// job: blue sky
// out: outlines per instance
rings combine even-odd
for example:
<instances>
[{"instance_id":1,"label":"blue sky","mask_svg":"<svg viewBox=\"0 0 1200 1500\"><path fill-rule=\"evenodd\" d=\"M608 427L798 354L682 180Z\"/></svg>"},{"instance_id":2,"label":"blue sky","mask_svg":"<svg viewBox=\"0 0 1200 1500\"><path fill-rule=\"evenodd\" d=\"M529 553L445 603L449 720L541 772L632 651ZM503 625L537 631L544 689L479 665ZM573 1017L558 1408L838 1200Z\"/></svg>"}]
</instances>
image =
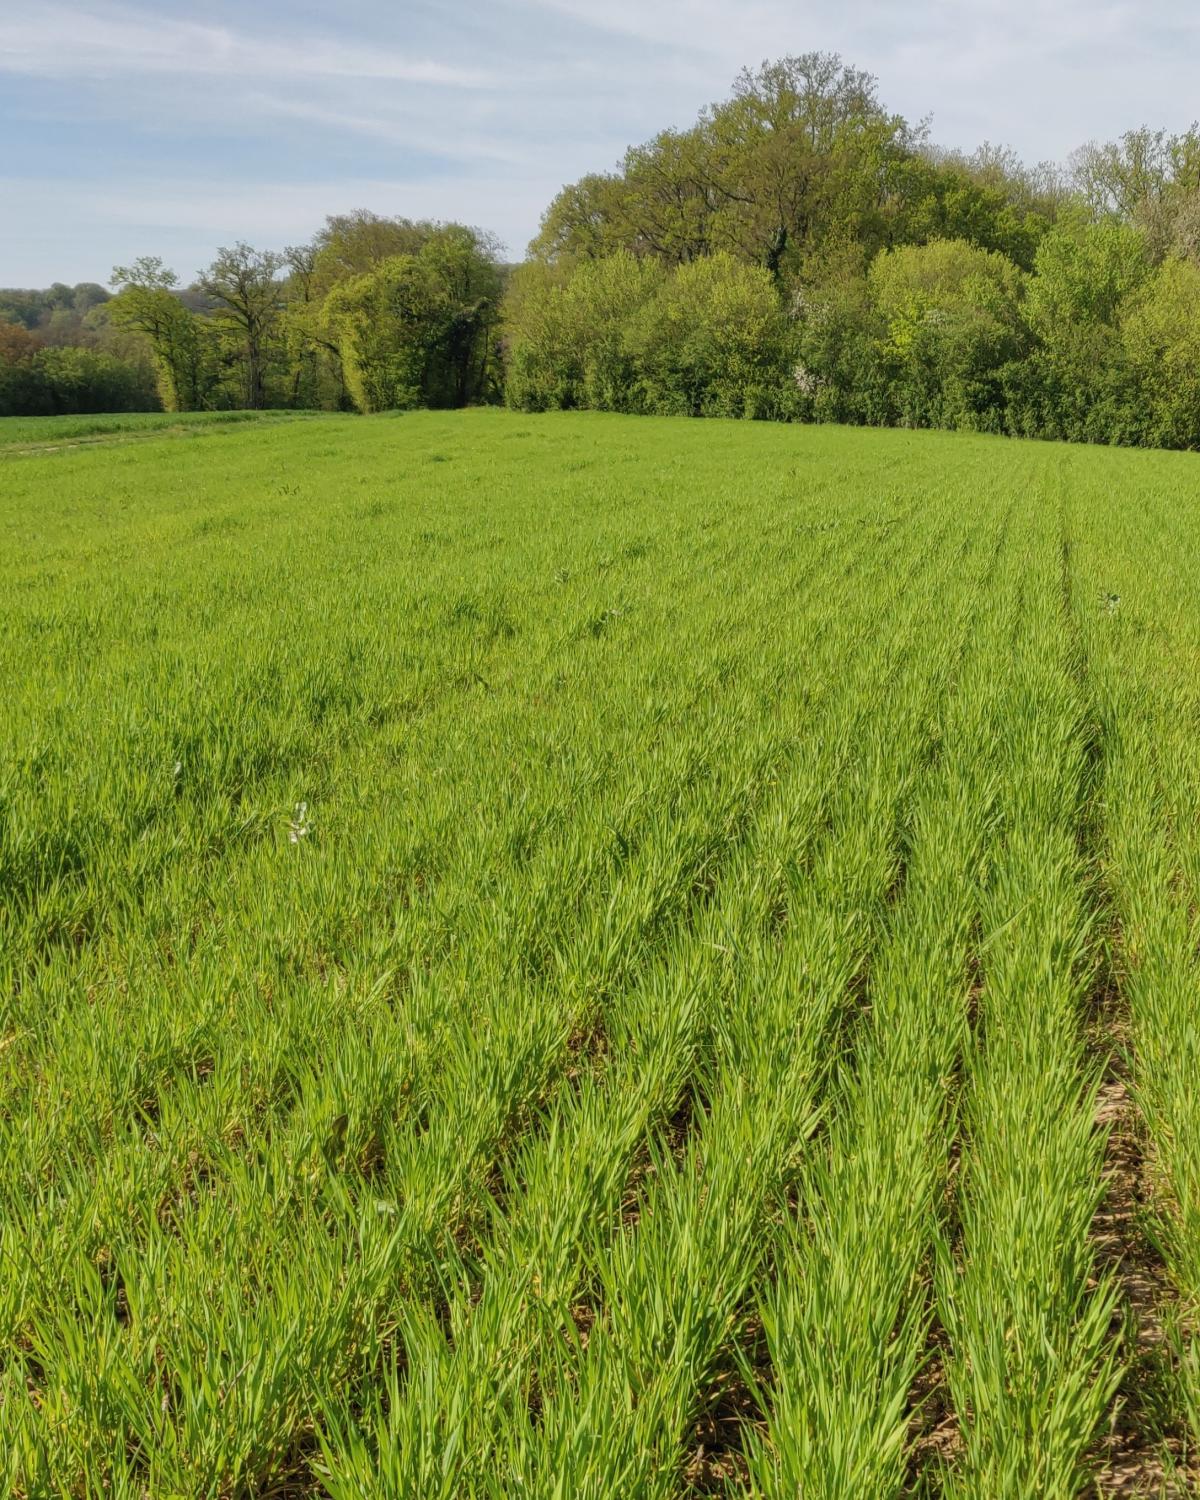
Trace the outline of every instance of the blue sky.
<instances>
[{"instance_id":1,"label":"blue sky","mask_svg":"<svg viewBox=\"0 0 1200 1500\"><path fill-rule=\"evenodd\" d=\"M759 0L390 0L207 0L0 0L0 286L107 279L111 265L144 253L161 255L189 280L220 245L241 238L268 247L308 239L327 213L363 206L385 213L461 219L493 229L519 258L547 202L564 182L613 165L627 146L666 126L689 124L702 104L724 96L741 65L792 52L830 49L879 75L882 100L914 120L930 115L935 140L968 149L985 139L1014 146L1028 159L1060 158L1086 140L1144 123L1182 129L1198 109L1194 70L1200 51L1200 6L1189 0Z\"/></svg>"}]
</instances>

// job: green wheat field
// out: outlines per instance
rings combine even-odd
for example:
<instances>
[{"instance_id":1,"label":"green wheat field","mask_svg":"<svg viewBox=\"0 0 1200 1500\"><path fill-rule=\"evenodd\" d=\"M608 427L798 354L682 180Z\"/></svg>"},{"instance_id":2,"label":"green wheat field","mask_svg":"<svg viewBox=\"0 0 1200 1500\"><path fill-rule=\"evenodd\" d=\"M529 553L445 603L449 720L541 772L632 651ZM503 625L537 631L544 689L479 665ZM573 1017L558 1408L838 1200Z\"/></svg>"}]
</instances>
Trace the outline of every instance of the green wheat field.
<instances>
[{"instance_id":1,"label":"green wheat field","mask_svg":"<svg viewBox=\"0 0 1200 1500\"><path fill-rule=\"evenodd\" d=\"M0 438L0 1493L30 1496L651 1499L697 1495L994 1500L1188 1492L1200 1426L1200 755L1200 458L947 435L482 410L370 418L11 420Z\"/></svg>"}]
</instances>

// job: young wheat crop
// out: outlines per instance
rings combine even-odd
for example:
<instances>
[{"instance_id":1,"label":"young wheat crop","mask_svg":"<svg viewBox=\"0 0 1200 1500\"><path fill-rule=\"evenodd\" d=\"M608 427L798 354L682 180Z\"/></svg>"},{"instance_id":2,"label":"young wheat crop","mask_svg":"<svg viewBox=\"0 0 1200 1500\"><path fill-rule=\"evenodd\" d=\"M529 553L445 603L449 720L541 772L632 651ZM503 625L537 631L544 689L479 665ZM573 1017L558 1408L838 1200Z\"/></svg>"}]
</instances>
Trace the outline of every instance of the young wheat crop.
<instances>
[{"instance_id":1,"label":"young wheat crop","mask_svg":"<svg viewBox=\"0 0 1200 1500\"><path fill-rule=\"evenodd\" d=\"M1200 1429L1200 1115L1195 1111L1200 655L1189 456L1064 449L959 436L478 411L368 419L0 424L0 1436L0 1490L16 1496L460 1497L917 1496L1018 1500L1187 1484Z\"/></svg>"}]
</instances>

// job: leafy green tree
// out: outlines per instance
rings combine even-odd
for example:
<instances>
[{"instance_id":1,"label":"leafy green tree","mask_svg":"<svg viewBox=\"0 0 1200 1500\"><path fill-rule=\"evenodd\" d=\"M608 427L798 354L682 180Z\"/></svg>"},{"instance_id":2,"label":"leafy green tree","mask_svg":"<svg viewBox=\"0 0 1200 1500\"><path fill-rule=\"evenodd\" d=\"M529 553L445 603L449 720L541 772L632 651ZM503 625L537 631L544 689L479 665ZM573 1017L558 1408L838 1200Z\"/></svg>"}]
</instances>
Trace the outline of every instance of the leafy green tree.
<instances>
[{"instance_id":1,"label":"leafy green tree","mask_svg":"<svg viewBox=\"0 0 1200 1500\"><path fill-rule=\"evenodd\" d=\"M30 331L36 330L47 308L46 294L37 291L17 289L0 290L0 320L20 324Z\"/></svg>"},{"instance_id":2,"label":"leafy green tree","mask_svg":"<svg viewBox=\"0 0 1200 1500\"><path fill-rule=\"evenodd\" d=\"M110 300L112 294L96 283L79 283L74 287L72 304L74 311L83 317L95 307L100 306Z\"/></svg>"},{"instance_id":3,"label":"leafy green tree","mask_svg":"<svg viewBox=\"0 0 1200 1500\"><path fill-rule=\"evenodd\" d=\"M579 267L566 292L567 336L578 352L579 368L578 404L589 408L620 411L641 411L645 405L645 393L632 334L640 317L669 280L670 274L659 261L622 252Z\"/></svg>"},{"instance_id":4,"label":"leafy green tree","mask_svg":"<svg viewBox=\"0 0 1200 1500\"><path fill-rule=\"evenodd\" d=\"M53 410L44 376L35 363L36 356L43 348L41 341L21 322L0 319L0 416L26 416L47 414Z\"/></svg>"},{"instance_id":5,"label":"leafy green tree","mask_svg":"<svg viewBox=\"0 0 1200 1500\"><path fill-rule=\"evenodd\" d=\"M1170 254L1200 265L1200 188L1180 194L1176 204L1172 224L1172 240Z\"/></svg>"},{"instance_id":6,"label":"leafy green tree","mask_svg":"<svg viewBox=\"0 0 1200 1500\"><path fill-rule=\"evenodd\" d=\"M885 326L873 302L865 274L849 258L830 266L821 281L795 289L790 301L793 353L790 374L798 415L808 420L875 425L889 425L896 417L891 380L885 359Z\"/></svg>"},{"instance_id":7,"label":"leafy green tree","mask_svg":"<svg viewBox=\"0 0 1200 1500\"><path fill-rule=\"evenodd\" d=\"M1115 325L1123 300L1146 280L1150 269L1144 237L1135 227L1109 222L1091 225L1072 220L1045 238L1039 248L1025 309L1032 329L1049 344L1065 341L1072 330Z\"/></svg>"},{"instance_id":8,"label":"leafy green tree","mask_svg":"<svg viewBox=\"0 0 1200 1500\"><path fill-rule=\"evenodd\" d=\"M154 385L147 381L145 371L108 353L77 347L54 347L43 350L35 357L34 364L45 381L52 413L69 414L154 410L158 405Z\"/></svg>"},{"instance_id":9,"label":"leafy green tree","mask_svg":"<svg viewBox=\"0 0 1200 1500\"><path fill-rule=\"evenodd\" d=\"M590 174L559 191L543 215L539 232L529 246L530 257L538 262L571 263L578 258L598 258L625 246L632 233L624 206L625 183L616 174Z\"/></svg>"},{"instance_id":10,"label":"leafy green tree","mask_svg":"<svg viewBox=\"0 0 1200 1500\"><path fill-rule=\"evenodd\" d=\"M324 302L324 325L339 346L349 392L360 410L375 411L420 405L453 406L494 397L497 378L496 332L502 279L488 245L468 230L454 226L436 232L417 253L391 256L366 273L335 285Z\"/></svg>"},{"instance_id":11,"label":"leafy green tree","mask_svg":"<svg viewBox=\"0 0 1200 1500\"><path fill-rule=\"evenodd\" d=\"M890 248L905 243L922 244L934 240L965 240L984 249L998 251L1026 270L1031 269L1038 243L1054 222L1059 202L1051 189L1041 196L1018 175L1009 176L999 165L980 166L978 159L924 151L913 155L892 170L895 198L888 234Z\"/></svg>"},{"instance_id":12,"label":"leafy green tree","mask_svg":"<svg viewBox=\"0 0 1200 1500\"><path fill-rule=\"evenodd\" d=\"M399 255L416 255L443 227L429 220L415 221L407 218L381 216L365 209L358 209L345 214L329 216L311 244L313 297L319 299L340 282L368 273L383 261Z\"/></svg>"},{"instance_id":13,"label":"leafy green tree","mask_svg":"<svg viewBox=\"0 0 1200 1500\"><path fill-rule=\"evenodd\" d=\"M152 370L142 363L121 358L109 352L79 347L48 347L21 325L0 321L0 416L25 416L156 409L159 404Z\"/></svg>"},{"instance_id":14,"label":"leafy green tree","mask_svg":"<svg viewBox=\"0 0 1200 1500\"><path fill-rule=\"evenodd\" d=\"M881 232L889 165L911 152L917 138L900 116L890 115L878 101L876 81L870 74L846 65L838 55L814 52L765 63L757 71L743 70L735 82L732 99L707 111L704 124L712 143L712 189L719 206L714 241L776 275L789 268L801 269L829 243L862 242L873 248Z\"/></svg>"},{"instance_id":15,"label":"leafy green tree","mask_svg":"<svg viewBox=\"0 0 1200 1500\"><path fill-rule=\"evenodd\" d=\"M495 258L495 247L491 239L461 225L446 225L428 239L415 257L435 274L443 301L444 313L433 357L425 376L424 397L428 404L440 407L460 407L476 401L492 401L501 395L502 381L498 344L503 278Z\"/></svg>"},{"instance_id":16,"label":"leafy green tree","mask_svg":"<svg viewBox=\"0 0 1200 1500\"><path fill-rule=\"evenodd\" d=\"M444 314L440 290L432 270L412 255L398 255L384 260L370 272L337 284L326 299L324 311L326 325L337 340L349 393L360 412L374 412L415 407L421 404L425 374Z\"/></svg>"},{"instance_id":17,"label":"leafy green tree","mask_svg":"<svg viewBox=\"0 0 1200 1500\"><path fill-rule=\"evenodd\" d=\"M564 292L572 271L564 261L538 257L519 264L509 278L502 307L502 344L505 366L505 402L514 409L534 411L561 409L577 404L576 395L581 382L580 352L570 337Z\"/></svg>"},{"instance_id":18,"label":"leafy green tree","mask_svg":"<svg viewBox=\"0 0 1200 1500\"><path fill-rule=\"evenodd\" d=\"M352 307L383 296L380 286L372 291L363 279L381 275L385 283L392 274L379 271L386 261L426 254L426 265L436 261L453 309L447 313L440 377L434 350L413 400L445 406L494 397L503 381L496 330L501 274L498 243L489 234L460 225L384 217L362 209L329 218L311 243L286 249L281 338L288 399L293 403L335 408L356 404L348 383L352 381L361 399L371 399L367 389L375 379L361 362L350 376L342 364L343 343L355 328L353 339L382 378L385 342L352 313ZM393 369L398 372L412 351L396 347ZM335 291L353 284L355 289L330 300ZM401 399L397 389L379 399Z\"/></svg>"},{"instance_id":19,"label":"leafy green tree","mask_svg":"<svg viewBox=\"0 0 1200 1500\"><path fill-rule=\"evenodd\" d=\"M0 417L52 415L54 411L51 395L43 371L32 361L8 362L0 359Z\"/></svg>"},{"instance_id":20,"label":"leafy green tree","mask_svg":"<svg viewBox=\"0 0 1200 1500\"><path fill-rule=\"evenodd\" d=\"M1144 420L1144 440L1163 447L1200 448L1200 265L1174 257L1166 260L1126 306L1121 324L1124 345L1137 386L1138 406Z\"/></svg>"},{"instance_id":21,"label":"leafy green tree","mask_svg":"<svg viewBox=\"0 0 1200 1500\"><path fill-rule=\"evenodd\" d=\"M544 259L600 258L621 249L673 265L685 264L722 248L786 281L809 267L829 249L860 243L864 260L888 240L887 226L894 214L894 170L910 156L921 136L879 104L874 79L831 54L810 53L743 71L735 82L732 97L706 110L691 130L665 132L628 151L617 174L592 175L564 189L550 206L530 253Z\"/></svg>"},{"instance_id":22,"label":"leafy green tree","mask_svg":"<svg viewBox=\"0 0 1200 1500\"><path fill-rule=\"evenodd\" d=\"M931 311L952 311L961 307L982 308L1015 327L1019 322L1018 310L1026 282L1019 269L1002 254L984 249L963 239L934 241L926 244L903 247L880 255L873 263L868 276L875 300L896 337L908 332Z\"/></svg>"},{"instance_id":23,"label":"leafy green tree","mask_svg":"<svg viewBox=\"0 0 1200 1500\"><path fill-rule=\"evenodd\" d=\"M630 325L666 276L659 262L620 250L604 258L580 261L572 268L529 262L514 273L504 305L508 363L506 393L510 406L531 410L580 407L623 411L639 410L641 398L637 368L628 343Z\"/></svg>"},{"instance_id":24,"label":"leafy green tree","mask_svg":"<svg viewBox=\"0 0 1200 1500\"><path fill-rule=\"evenodd\" d=\"M623 160L620 193L614 198L613 228L617 244L639 256L653 256L666 265L685 264L712 251L714 215L720 200L715 187L716 164L708 131L701 127L686 131L663 131L648 144L630 149Z\"/></svg>"},{"instance_id":25,"label":"leafy green tree","mask_svg":"<svg viewBox=\"0 0 1200 1500\"><path fill-rule=\"evenodd\" d=\"M885 355L897 419L910 426L937 425L999 431L1003 424L1002 367L1023 355L1026 336L1020 312L1025 280L1019 268L999 252L986 251L962 239L904 247L879 255L871 266L868 278L872 299L882 319Z\"/></svg>"},{"instance_id":26,"label":"leafy green tree","mask_svg":"<svg viewBox=\"0 0 1200 1500\"><path fill-rule=\"evenodd\" d=\"M765 268L746 265L725 251L676 268L634 317L625 340L637 371L643 406L650 411L698 416L765 417L788 415L790 396L786 375L787 328L773 278Z\"/></svg>"},{"instance_id":27,"label":"leafy green tree","mask_svg":"<svg viewBox=\"0 0 1200 1500\"><path fill-rule=\"evenodd\" d=\"M328 292L319 279L317 261L319 253L315 244L286 247L284 252L287 274L283 289L284 305L281 334L287 369L287 400L294 407L338 410L349 405L339 347L323 316L324 299Z\"/></svg>"},{"instance_id":28,"label":"leafy green tree","mask_svg":"<svg viewBox=\"0 0 1200 1500\"><path fill-rule=\"evenodd\" d=\"M211 404L218 379L213 347L199 318L185 306L177 293L178 277L157 257L141 257L129 267L114 267L111 285L121 288L107 308L114 325L137 331L147 339L155 362L159 393L164 409L171 411L202 410Z\"/></svg>"},{"instance_id":29,"label":"leafy green tree","mask_svg":"<svg viewBox=\"0 0 1200 1500\"><path fill-rule=\"evenodd\" d=\"M1091 142L1075 153L1071 162L1073 182L1095 219L1114 218L1141 229L1149 256L1157 264L1176 246L1178 218L1187 213L1200 187L1200 127L1195 125L1180 134L1144 127L1126 132L1119 140L1105 143Z\"/></svg>"},{"instance_id":30,"label":"leafy green tree","mask_svg":"<svg viewBox=\"0 0 1200 1500\"><path fill-rule=\"evenodd\" d=\"M1070 214L1040 243L1024 304L1024 316L1037 344L1024 369L1011 372L1011 426L1017 431L1084 441L1136 441L1139 419L1133 400L1120 330L1121 312L1126 301L1150 276L1151 264L1145 237L1139 229L1114 219L1091 223Z\"/></svg>"},{"instance_id":31,"label":"leafy green tree","mask_svg":"<svg viewBox=\"0 0 1200 1500\"><path fill-rule=\"evenodd\" d=\"M228 333L242 361L244 404L252 410L266 406L266 378L269 361L277 350L272 346L280 330L284 302L278 274L286 262L278 252L256 250L241 241L234 246L220 249L215 260L201 276L197 285L219 308L219 326Z\"/></svg>"},{"instance_id":32,"label":"leafy green tree","mask_svg":"<svg viewBox=\"0 0 1200 1500\"><path fill-rule=\"evenodd\" d=\"M509 359L507 395L510 405L533 410L576 407L698 415L759 416L788 414L792 402L787 375L787 326L771 274L722 252L667 269L655 260L619 251L604 258L580 261L571 267L532 262L514 274L505 307Z\"/></svg>"}]
</instances>

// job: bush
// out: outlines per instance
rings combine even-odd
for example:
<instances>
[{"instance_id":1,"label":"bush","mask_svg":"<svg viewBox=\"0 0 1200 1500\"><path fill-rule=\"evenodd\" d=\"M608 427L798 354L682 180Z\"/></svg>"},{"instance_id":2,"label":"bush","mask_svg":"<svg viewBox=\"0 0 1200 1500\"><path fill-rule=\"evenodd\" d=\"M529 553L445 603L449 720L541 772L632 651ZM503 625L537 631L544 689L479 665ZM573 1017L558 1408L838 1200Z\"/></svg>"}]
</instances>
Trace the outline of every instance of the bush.
<instances>
[{"instance_id":1,"label":"bush","mask_svg":"<svg viewBox=\"0 0 1200 1500\"><path fill-rule=\"evenodd\" d=\"M724 252L680 266L659 288L631 324L625 341L638 372L643 408L665 414L759 418L791 415L797 405L787 386L787 328L773 280L766 270L744 264Z\"/></svg>"},{"instance_id":2,"label":"bush","mask_svg":"<svg viewBox=\"0 0 1200 1500\"><path fill-rule=\"evenodd\" d=\"M157 410L161 405L152 382L147 380L144 369L126 362L111 354L73 347L47 348L35 357L34 363L45 377L56 414L74 414Z\"/></svg>"},{"instance_id":3,"label":"bush","mask_svg":"<svg viewBox=\"0 0 1200 1500\"><path fill-rule=\"evenodd\" d=\"M1132 301L1123 320L1123 339L1132 380L1137 384L1137 403L1143 417L1145 441L1161 446L1181 448L1200 448L1200 266L1185 260L1167 259Z\"/></svg>"},{"instance_id":4,"label":"bush","mask_svg":"<svg viewBox=\"0 0 1200 1500\"><path fill-rule=\"evenodd\" d=\"M75 347L56 347L27 350L18 359L0 357L0 416L36 416L157 410L161 406L152 379L144 366L128 362L108 353Z\"/></svg>"},{"instance_id":5,"label":"bush","mask_svg":"<svg viewBox=\"0 0 1200 1500\"><path fill-rule=\"evenodd\" d=\"M790 375L798 415L808 420L885 426L895 420L895 406L883 357L884 327L872 303L864 275L851 272L796 292L791 310L794 321Z\"/></svg>"},{"instance_id":6,"label":"bush","mask_svg":"<svg viewBox=\"0 0 1200 1500\"><path fill-rule=\"evenodd\" d=\"M531 261L514 272L505 306L508 364L506 393L510 406L526 410L568 409L574 407L633 412L644 408L638 369L628 335L638 315L662 285L665 275L658 263L621 251L601 259L584 261L572 270Z\"/></svg>"},{"instance_id":7,"label":"bush","mask_svg":"<svg viewBox=\"0 0 1200 1500\"><path fill-rule=\"evenodd\" d=\"M1139 442L1143 425L1119 328L1123 306L1149 278L1151 268L1141 232L1118 222L1086 223L1069 220L1041 240L1023 309L1027 325L1037 342L1038 353L1024 379L1026 395L1010 417L1010 427L1019 431L1036 410L1046 436L1093 442Z\"/></svg>"},{"instance_id":8,"label":"bush","mask_svg":"<svg viewBox=\"0 0 1200 1500\"><path fill-rule=\"evenodd\" d=\"M960 237L882 251L864 273L855 256L831 254L814 283L796 285L785 314L776 279L760 267L721 252L669 267L623 250L596 259L529 262L513 273L506 301L507 400L522 410L585 407L622 411L931 426L1107 443L1200 446L1200 267L1179 257L1153 271L1140 230L1115 222L1087 222L1069 213L1039 240L1032 274L1001 253Z\"/></svg>"},{"instance_id":9,"label":"bush","mask_svg":"<svg viewBox=\"0 0 1200 1500\"><path fill-rule=\"evenodd\" d=\"M1026 341L1020 314L1025 279L1019 268L1004 256L955 239L881 253L872 264L868 278L872 298L884 329L883 359L889 376L891 401L899 421L910 426L939 426L992 431L1002 430L1004 400L999 370L1021 355Z\"/></svg>"},{"instance_id":10,"label":"bush","mask_svg":"<svg viewBox=\"0 0 1200 1500\"><path fill-rule=\"evenodd\" d=\"M500 289L500 276L489 247L468 230L452 226L432 233L416 253L389 256L368 272L334 286L324 303L323 323L339 347L347 388L359 410L370 412L419 406L450 407L493 396L494 352L492 341Z\"/></svg>"}]
</instances>

